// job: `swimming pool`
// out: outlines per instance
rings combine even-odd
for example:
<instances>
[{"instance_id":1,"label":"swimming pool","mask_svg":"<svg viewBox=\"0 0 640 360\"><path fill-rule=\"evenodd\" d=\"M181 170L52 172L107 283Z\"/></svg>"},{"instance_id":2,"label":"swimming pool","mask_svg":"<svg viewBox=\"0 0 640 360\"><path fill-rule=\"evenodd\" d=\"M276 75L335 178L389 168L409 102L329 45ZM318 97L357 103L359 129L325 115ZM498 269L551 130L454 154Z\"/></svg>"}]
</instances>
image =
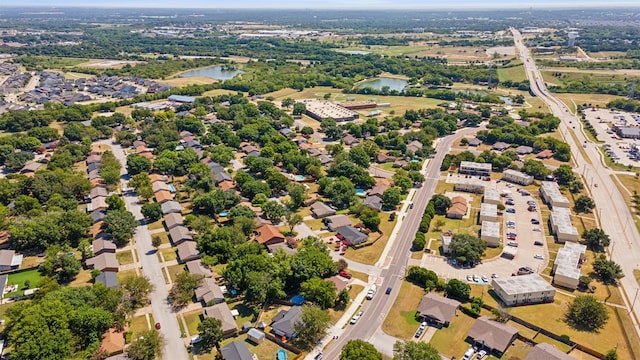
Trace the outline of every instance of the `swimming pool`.
<instances>
[{"instance_id":1,"label":"swimming pool","mask_svg":"<svg viewBox=\"0 0 640 360\"><path fill-rule=\"evenodd\" d=\"M176 192L175 187L171 184L168 185L170 192L172 192L172 193Z\"/></svg>"},{"instance_id":2,"label":"swimming pool","mask_svg":"<svg viewBox=\"0 0 640 360\"><path fill-rule=\"evenodd\" d=\"M356 195L359 196L365 196L366 194L365 190L361 189L356 189Z\"/></svg>"},{"instance_id":3,"label":"swimming pool","mask_svg":"<svg viewBox=\"0 0 640 360\"><path fill-rule=\"evenodd\" d=\"M226 212L220 212L219 215L220 217L224 217L228 216L228 212L224 211Z\"/></svg>"},{"instance_id":4,"label":"swimming pool","mask_svg":"<svg viewBox=\"0 0 640 360\"><path fill-rule=\"evenodd\" d=\"M305 179L306 178L302 175L296 175L295 178L296 181L304 181Z\"/></svg>"}]
</instances>

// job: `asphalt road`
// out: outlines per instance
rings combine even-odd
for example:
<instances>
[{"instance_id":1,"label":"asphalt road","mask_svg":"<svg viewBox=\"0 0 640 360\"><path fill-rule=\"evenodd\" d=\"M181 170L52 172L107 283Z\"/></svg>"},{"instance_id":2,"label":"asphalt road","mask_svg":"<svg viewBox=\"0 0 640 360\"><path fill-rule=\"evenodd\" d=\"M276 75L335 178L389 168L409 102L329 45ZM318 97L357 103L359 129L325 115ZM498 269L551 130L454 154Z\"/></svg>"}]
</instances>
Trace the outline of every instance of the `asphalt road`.
<instances>
[{"instance_id":1,"label":"asphalt road","mask_svg":"<svg viewBox=\"0 0 640 360\"><path fill-rule=\"evenodd\" d=\"M161 324L160 332L164 337L163 358L173 360L188 360L189 358L183 342L176 314L168 301L168 292L163 273L155 248L151 244L151 237L141 212L141 205L135 192L131 191L122 196L127 208L142 225L138 226L134 236L134 240L140 263L144 274L154 286L153 292L149 295L154 321ZM122 164L121 183L123 189L127 187L128 175L126 168L126 156L120 145L113 144L109 141L102 141L111 147L115 157Z\"/></svg>"},{"instance_id":2,"label":"asphalt road","mask_svg":"<svg viewBox=\"0 0 640 360\"><path fill-rule=\"evenodd\" d=\"M356 339L369 340L382 324L398 295L401 283L404 277L408 262L410 258L410 248L428 201L434 193L440 174L440 167L444 157L453 143L462 136L477 132L478 128L461 129L454 134L441 138L436 148L437 153L430 161L427 167L425 175L425 182L413 198L414 208L409 211L401 226L393 247L386 259L381 259L383 266L378 283L378 290L373 299L365 302L361 308L363 315L355 325L347 325L346 329L340 338L331 342L323 351L324 359L338 359L342 348L349 340ZM384 294L387 287L392 287L392 292L388 295ZM377 347L381 344L373 344Z\"/></svg>"},{"instance_id":3,"label":"asphalt road","mask_svg":"<svg viewBox=\"0 0 640 360\"><path fill-rule=\"evenodd\" d=\"M577 165L575 171L582 175L596 204L596 209L600 222L600 226L610 237L612 241L609 250L611 258L621 266L625 276L620 282L625 294L624 299L635 315L632 318L636 332L640 335L637 317L640 312L640 300L637 299L640 289L633 275L633 269L640 269L640 235L635 225L634 218L626 204L624 197L617 188L611 176L614 172L609 168L605 166L598 145L590 142L582 129L582 125L578 118L572 115L566 105L548 91L539 70L522 40L521 34L516 29L511 29L514 36L515 44L525 67L525 71L530 82L532 92L546 103L554 114L561 120L559 128L572 151L572 156Z\"/></svg>"}]
</instances>

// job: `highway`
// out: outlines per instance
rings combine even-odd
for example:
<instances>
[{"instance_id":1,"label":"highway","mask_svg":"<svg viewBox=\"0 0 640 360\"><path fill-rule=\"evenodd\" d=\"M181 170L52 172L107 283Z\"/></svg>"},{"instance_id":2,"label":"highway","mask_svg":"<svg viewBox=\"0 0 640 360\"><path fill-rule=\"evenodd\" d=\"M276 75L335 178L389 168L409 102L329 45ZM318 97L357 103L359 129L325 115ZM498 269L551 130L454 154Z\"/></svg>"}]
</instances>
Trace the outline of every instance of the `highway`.
<instances>
[{"instance_id":1,"label":"highway","mask_svg":"<svg viewBox=\"0 0 640 360\"><path fill-rule=\"evenodd\" d=\"M611 176L614 172L603 163L603 155L596 144L590 142L582 130L582 125L579 119L573 115L564 103L550 93L547 89L541 74L524 43L521 35L517 30L511 29L517 50L524 65L525 71L529 80L531 91L548 105L553 114L561 120L559 128L566 142L571 146L572 156L576 164L575 171L583 176L586 186L590 191L595 202L601 228L609 235L612 241L609 250L610 257L621 266L625 276L620 282L622 286L626 305L634 312L632 318L636 332L640 335L640 330L638 326L637 315L640 311L639 287L633 276L633 269L640 269L640 235L635 225L634 218L626 204L625 199L616 186Z\"/></svg>"},{"instance_id":2,"label":"highway","mask_svg":"<svg viewBox=\"0 0 640 360\"><path fill-rule=\"evenodd\" d=\"M409 211L401 226L392 249L387 257L379 261L383 267L378 280L378 291L372 300L365 301L361 309L364 313L355 325L348 325L339 339L332 341L323 351L324 359L338 359L342 348L349 340L356 339L369 340L380 327L390 310L399 292L400 286L405 274L410 255L411 245L417 231L425 209L428 202L434 193L440 174L440 167L444 157L448 152L452 144L462 136L476 132L480 128L467 128L445 137L441 138L436 148L436 154L429 162L424 175L426 180L422 187L417 191L413 200L414 208ZM388 295L384 294L387 287L392 287L393 291ZM377 348L381 344L374 344Z\"/></svg>"}]
</instances>

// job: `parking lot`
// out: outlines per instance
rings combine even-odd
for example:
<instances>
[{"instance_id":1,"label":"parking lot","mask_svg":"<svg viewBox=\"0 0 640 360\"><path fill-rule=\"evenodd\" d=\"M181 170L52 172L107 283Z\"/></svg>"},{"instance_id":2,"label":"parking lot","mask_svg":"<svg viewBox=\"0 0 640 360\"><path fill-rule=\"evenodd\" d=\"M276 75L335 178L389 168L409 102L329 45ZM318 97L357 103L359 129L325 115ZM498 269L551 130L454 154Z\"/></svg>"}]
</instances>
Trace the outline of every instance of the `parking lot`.
<instances>
[{"instance_id":1,"label":"parking lot","mask_svg":"<svg viewBox=\"0 0 640 360\"><path fill-rule=\"evenodd\" d=\"M548 250L545 239L545 231L540 212L540 203L530 194L519 192L519 186L501 181L492 180L486 182L486 186L495 188L502 194L501 199L506 208L502 215L501 235L503 242L503 248L511 247L515 251L515 256L511 259L500 256L485 260L480 264L472 268L464 267L454 264L447 258L430 254L425 254L422 259L411 264L421 266L434 271L441 277L449 279L453 278L481 285L489 284L492 277L503 277L510 276L521 268L529 268L537 273L545 269L548 261ZM518 246L509 246L509 242ZM538 224L532 223L533 218Z\"/></svg>"},{"instance_id":2,"label":"parking lot","mask_svg":"<svg viewBox=\"0 0 640 360\"><path fill-rule=\"evenodd\" d=\"M604 142L603 149L615 162L625 165L632 165L637 166L639 162L638 157L632 154L632 149L634 146L640 146L640 141L633 139L620 139L610 128L615 125L635 127L640 126L640 114L609 110L610 109L597 109L594 111L588 109L584 111L586 118L594 128L597 134L597 139Z\"/></svg>"}]
</instances>

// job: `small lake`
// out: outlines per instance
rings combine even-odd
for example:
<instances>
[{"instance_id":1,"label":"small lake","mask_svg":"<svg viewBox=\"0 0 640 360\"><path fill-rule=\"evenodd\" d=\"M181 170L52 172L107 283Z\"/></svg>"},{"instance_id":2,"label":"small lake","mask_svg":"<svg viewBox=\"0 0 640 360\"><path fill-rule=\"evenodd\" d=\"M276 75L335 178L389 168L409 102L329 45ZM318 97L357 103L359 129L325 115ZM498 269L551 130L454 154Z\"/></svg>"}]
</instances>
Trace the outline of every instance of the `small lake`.
<instances>
[{"instance_id":1,"label":"small lake","mask_svg":"<svg viewBox=\"0 0 640 360\"><path fill-rule=\"evenodd\" d=\"M509 105L513 105L513 101L510 97L504 96L499 96L499 98L503 101L504 101L505 104Z\"/></svg>"},{"instance_id":2,"label":"small lake","mask_svg":"<svg viewBox=\"0 0 640 360\"><path fill-rule=\"evenodd\" d=\"M336 52L348 54L361 55L366 55L371 53L369 51L359 50L353 50L339 49L335 49Z\"/></svg>"},{"instance_id":3,"label":"small lake","mask_svg":"<svg viewBox=\"0 0 640 360\"><path fill-rule=\"evenodd\" d=\"M238 70L223 70L221 66L215 66L186 72L181 74L180 77L184 78L189 77L206 77L211 78L217 80L228 80L233 78L244 71Z\"/></svg>"},{"instance_id":4,"label":"small lake","mask_svg":"<svg viewBox=\"0 0 640 360\"><path fill-rule=\"evenodd\" d=\"M388 86L390 90L402 91L406 87L408 83L406 80L381 77L361 83L357 88L362 88L369 87L378 90L382 90L383 87Z\"/></svg>"}]
</instances>

